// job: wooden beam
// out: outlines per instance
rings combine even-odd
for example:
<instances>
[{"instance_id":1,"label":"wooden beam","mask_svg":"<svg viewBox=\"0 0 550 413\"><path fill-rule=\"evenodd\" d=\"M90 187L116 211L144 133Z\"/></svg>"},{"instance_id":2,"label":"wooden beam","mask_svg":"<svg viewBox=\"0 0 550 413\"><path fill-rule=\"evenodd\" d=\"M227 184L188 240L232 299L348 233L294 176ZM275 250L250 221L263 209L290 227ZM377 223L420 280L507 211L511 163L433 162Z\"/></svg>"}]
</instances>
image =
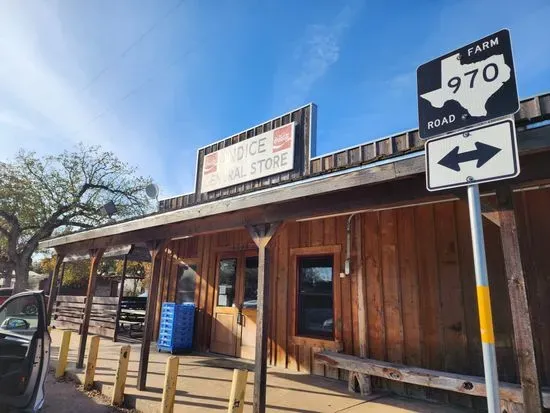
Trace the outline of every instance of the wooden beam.
<instances>
[{"instance_id":1,"label":"wooden beam","mask_svg":"<svg viewBox=\"0 0 550 413\"><path fill-rule=\"evenodd\" d=\"M357 278L357 301L358 309L357 313L358 321L359 349L359 357L367 357L367 350L368 346L367 339L367 323L365 288L365 282L363 268L363 258L362 241L363 237L362 232L362 217L360 213L354 217L355 225L353 228L354 232L355 246L356 256L354 265L355 269L354 273Z\"/></svg>"},{"instance_id":2,"label":"wooden beam","mask_svg":"<svg viewBox=\"0 0 550 413\"><path fill-rule=\"evenodd\" d=\"M264 413L266 408L266 389L267 367L267 347L269 312L269 287L270 283L269 278L269 250L268 246L279 226L279 222L270 224L263 224L252 226L247 226L248 231L258 248L258 283L257 306L256 335L254 387L253 394L253 413Z\"/></svg>"},{"instance_id":3,"label":"wooden beam","mask_svg":"<svg viewBox=\"0 0 550 413\"><path fill-rule=\"evenodd\" d=\"M121 306L123 298L124 290L124 285L126 277L128 255L127 253L124 257L122 273L121 278L118 295L118 302L116 314L115 319L115 330L113 340L115 342L117 341L118 337L119 324L121 311Z\"/></svg>"},{"instance_id":4,"label":"wooden beam","mask_svg":"<svg viewBox=\"0 0 550 413\"><path fill-rule=\"evenodd\" d=\"M315 362L321 363L329 366L379 377L391 380L433 388L441 389L476 396L486 397L485 378L465 375L408 366L376 360L359 358L354 356L326 351L322 351L314 355ZM516 403L523 403L521 386L510 383L500 382L500 396L502 400L510 401ZM544 407L550 407L550 393L544 392L543 397Z\"/></svg>"},{"instance_id":5,"label":"wooden beam","mask_svg":"<svg viewBox=\"0 0 550 413\"><path fill-rule=\"evenodd\" d=\"M97 276L97 270L103 254L105 250L100 248L92 251L90 251L91 260L90 267L90 271L86 299L81 328L79 350L76 368L83 368L84 363L84 359L87 341L88 331L90 323L90 319L94 296Z\"/></svg>"},{"instance_id":6,"label":"wooden beam","mask_svg":"<svg viewBox=\"0 0 550 413\"><path fill-rule=\"evenodd\" d=\"M48 303L47 310L47 325L50 326L54 305L56 300L58 288L57 287L60 269L62 266L64 270L63 262L64 256L63 254L57 254L56 261L53 273L50 282Z\"/></svg>"},{"instance_id":7,"label":"wooden beam","mask_svg":"<svg viewBox=\"0 0 550 413\"><path fill-rule=\"evenodd\" d=\"M499 211L486 201L485 200L481 200L481 210L483 217L484 217L494 224L500 227Z\"/></svg>"},{"instance_id":8,"label":"wooden beam","mask_svg":"<svg viewBox=\"0 0 550 413\"><path fill-rule=\"evenodd\" d=\"M499 209L500 229L501 239L507 279L507 283L511 306L514 331L515 347L517 358L525 408L527 412L542 413L541 391L537 369L530 312L519 244L518 233L514 211L513 200L513 194L509 187L499 187L497 191L497 200Z\"/></svg>"},{"instance_id":9,"label":"wooden beam","mask_svg":"<svg viewBox=\"0 0 550 413\"><path fill-rule=\"evenodd\" d=\"M137 389L142 391L146 389L146 383L150 350L151 343L153 335L155 311L157 302L158 289L161 273L161 264L162 256L168 240L156 240L147 244L150 251L152 268L151 269L151 279L148 293L144 329L140 353L139 369L138 374Z\"/></svg>"}]
</instances>

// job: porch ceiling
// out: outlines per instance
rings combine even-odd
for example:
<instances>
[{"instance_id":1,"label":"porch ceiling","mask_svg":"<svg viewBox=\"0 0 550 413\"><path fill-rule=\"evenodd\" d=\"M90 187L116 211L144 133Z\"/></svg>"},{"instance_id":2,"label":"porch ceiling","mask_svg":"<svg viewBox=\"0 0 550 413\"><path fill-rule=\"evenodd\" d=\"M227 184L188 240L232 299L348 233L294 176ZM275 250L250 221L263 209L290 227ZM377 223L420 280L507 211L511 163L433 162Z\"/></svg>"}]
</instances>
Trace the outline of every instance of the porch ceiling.
<instances>
[{"instance_id":1,"label":"porch ceiling","mask_svg":"<svg viewBox=\"0 0 550 413\"><path fill-rule=\"evenodd\" d=\"M166 239L241 228L246 225L269 222L303 219L353 211L403 206L423 202L435 202L457 198L457 191L427 192L425 188L425 168L423 151L414 154L295 183L187 208L167 212L45 240L40 243L39 248L54 248L65 253L148 241L155 239ZM550 160L550 124L541 127L519 131L518 138L522 171L519 177L506 183L515 186L526 186L550 178L550 171L547 166ZM496 187L496 183L482 186L482 192L491 192Z\"/></svg>"}]
</instances>

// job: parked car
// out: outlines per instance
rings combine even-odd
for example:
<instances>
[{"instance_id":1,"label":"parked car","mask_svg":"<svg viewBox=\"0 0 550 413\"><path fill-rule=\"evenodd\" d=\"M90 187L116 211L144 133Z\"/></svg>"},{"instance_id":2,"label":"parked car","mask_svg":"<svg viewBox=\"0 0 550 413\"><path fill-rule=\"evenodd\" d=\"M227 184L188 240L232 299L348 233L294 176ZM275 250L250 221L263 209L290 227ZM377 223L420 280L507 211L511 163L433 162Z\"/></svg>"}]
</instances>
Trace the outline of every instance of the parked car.
<instances>
[{"instance_id":1,"label":"parked car","mask_svg":"<svg viewBox=\"0 0 550 413\"><path fill-rule=\"evenodd\" d=\"M42 291L28 291L11 296L0 305L0 412L10 409L23 412L39 412L45 400L44 385L49 365L51 339L47 329L45 298ZM23 311L30 306L35 309L34 314L28 314Z\"/></svg>"},{"instance_id":2,"label":"parked car","mask_svg":"<svg viewBox=\"0 0 550 413\"><path fill-rule=\"evenodd\" d=\"M36 314L37 310L36 304L35 304L34 300L29 300L24 306L22 309L23 313L27 315L32 315ZM4 303L13 293L13 289L11 288L0 288L0 305Z\"/></svg>"}]
</instances>

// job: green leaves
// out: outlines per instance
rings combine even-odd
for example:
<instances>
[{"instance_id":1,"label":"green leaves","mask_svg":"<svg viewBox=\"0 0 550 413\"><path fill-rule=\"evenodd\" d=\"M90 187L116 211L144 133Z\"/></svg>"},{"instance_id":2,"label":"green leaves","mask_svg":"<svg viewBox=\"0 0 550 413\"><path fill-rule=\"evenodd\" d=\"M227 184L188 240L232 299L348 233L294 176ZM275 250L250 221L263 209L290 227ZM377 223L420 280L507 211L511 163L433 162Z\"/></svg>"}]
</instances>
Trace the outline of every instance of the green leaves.
<instances>
[{"instance_id":1,"label":"green leaves","mask_svg":"<svg viewBox=\"0 0 550 413\"><path fill-rule=\"evenodd\" d=\"M118 159L114 153L102 151L100 147L80 144L72 151L65 151L58 155L42 157L33 152L20 151L12 162L0 162L0 237L4 238L16 253L30 256L37 246L39 241L56 233L67 232L107 223L111 220L101 212L102 206L112 200L117 207L117 214L111 218L122 219L142 215L151 211L153 207L144 190L152 179L136 175L136 169Z\"/></svg>"}]
</instances>

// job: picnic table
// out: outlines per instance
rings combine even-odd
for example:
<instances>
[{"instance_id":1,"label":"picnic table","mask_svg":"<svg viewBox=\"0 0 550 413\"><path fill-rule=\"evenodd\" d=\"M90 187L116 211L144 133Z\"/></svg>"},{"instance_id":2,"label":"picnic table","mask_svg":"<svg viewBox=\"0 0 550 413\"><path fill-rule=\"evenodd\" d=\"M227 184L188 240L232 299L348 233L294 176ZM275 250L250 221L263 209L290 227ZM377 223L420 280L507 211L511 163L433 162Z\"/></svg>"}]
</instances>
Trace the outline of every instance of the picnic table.
<instances>
[{"instance_id":1,"label":"picnic table","mask_svg":"<svg viewBox=\"0 0 550 413\"><path fill-rule=\"evenodd\" d=\"M141 333L143 330L143 326L145 318L146 312L145 310L131 309L121 309L119 324L121 331L127 331L130 337L133 337L133 333Z\"/></svg>"}]
</instances>

